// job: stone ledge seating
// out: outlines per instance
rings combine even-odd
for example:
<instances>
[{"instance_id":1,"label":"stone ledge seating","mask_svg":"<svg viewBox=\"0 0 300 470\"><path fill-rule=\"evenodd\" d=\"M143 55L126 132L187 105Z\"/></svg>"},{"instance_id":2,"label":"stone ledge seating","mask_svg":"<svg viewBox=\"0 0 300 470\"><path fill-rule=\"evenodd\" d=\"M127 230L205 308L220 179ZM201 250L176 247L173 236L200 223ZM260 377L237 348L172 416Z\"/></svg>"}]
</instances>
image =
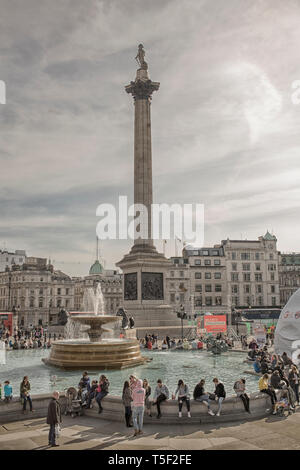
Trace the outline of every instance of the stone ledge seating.
<instances>
[{"instance_id":1,"label":"stone ledge seating","mask_svg":"<svg viewBox=\"0 0 300 470\"><path fill-rule=\"evenodd\" d=\"M267 395L257 392L250 395L250 405L251 415L245 412L241 399L234 397L229 397L224 400L222 407L221 416L217 417L208 415L207 408L204 404L191 400L191 414L192 418L187 418L187 413L185 403L183 406L183 418L178 418L178 405L177 400L168 400L161 405L162 416L161 419L156 419L156 406L154 405L152 411L152 418L148 417L145 412L144 420L145 426L148 423L166 424L175 423L184 423L213 424L240 421L263 417L268 414L266 410L271 408L271 404L270 399ZM52 394L42 394L40 395L32 395L34 413L31 413L27 404L27 413L23 415L20 399L15 397L9 404L2 401L0 403L0 424L27 419L46 417L48 404ZM102 400L103 412L98 414L98 404L93 400L93 408L88 410L84 408L84 414L92 418L105 419L112 421L124 422L124 408L121 398L109 395ZM60 393L60 401L63 413L66 403L66 399L64 393ZM212 410L215 412L217 408L217 404L212 403Z\"/></svg>"}]
</instances>

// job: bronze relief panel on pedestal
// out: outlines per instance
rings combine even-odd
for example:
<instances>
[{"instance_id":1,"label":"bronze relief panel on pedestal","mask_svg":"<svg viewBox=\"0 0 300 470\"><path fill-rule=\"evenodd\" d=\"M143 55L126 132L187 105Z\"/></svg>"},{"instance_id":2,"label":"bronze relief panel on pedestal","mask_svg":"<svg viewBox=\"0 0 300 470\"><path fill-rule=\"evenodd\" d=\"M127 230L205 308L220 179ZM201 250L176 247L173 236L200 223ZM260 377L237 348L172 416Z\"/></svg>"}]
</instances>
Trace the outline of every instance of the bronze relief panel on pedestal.
<instances>
[{"instance_id":1,"label":"bronze relief panel on pedestal","mask_svg":"<svg viewBox=\"0 0 300 470\"><path fill-rule=\"evenodd\" d=\"M141 280L142 300L163 300L164 296L163 287L163 273L142 272L141 275L142 276Z\"/></svg>"}]
</instances>

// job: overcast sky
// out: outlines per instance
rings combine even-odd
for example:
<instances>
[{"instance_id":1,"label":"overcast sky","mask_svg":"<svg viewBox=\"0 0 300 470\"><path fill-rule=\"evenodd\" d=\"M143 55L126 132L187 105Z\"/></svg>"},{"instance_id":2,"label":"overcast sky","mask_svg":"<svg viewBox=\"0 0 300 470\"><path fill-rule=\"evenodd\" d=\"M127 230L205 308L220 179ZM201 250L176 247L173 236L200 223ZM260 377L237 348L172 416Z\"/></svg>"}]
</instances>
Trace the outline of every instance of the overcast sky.
<instances>
[{"instance_id":1,"label":"overcast sky","mask_svg":"<svg viewBox=\"0 0 300 470\"><path fill-rule=\"evenodd\" d=\"M152 125L154 202L196 202L205 204L205 245L211 245L229 237L255 239L269 229L277 236L279 250L300 252L300 105L291 104L292 82L300 79L299 40L300 1L296 0L57 0L0 0L0 77L7 85L7 104L0 107L0 248L26 249L28 255L51 257L57 267L72 275L84 275L95 258L96 207L103 202L116 203L119 194L133 196L133 101L123 88L135 77L137 44L144 43L151 78L162 83L152 102ZM105 241L100 247L108 269L131 247L131 242ZM174 244L168 244L167 255L174 255Z\"/></svg>"}]
</instances>

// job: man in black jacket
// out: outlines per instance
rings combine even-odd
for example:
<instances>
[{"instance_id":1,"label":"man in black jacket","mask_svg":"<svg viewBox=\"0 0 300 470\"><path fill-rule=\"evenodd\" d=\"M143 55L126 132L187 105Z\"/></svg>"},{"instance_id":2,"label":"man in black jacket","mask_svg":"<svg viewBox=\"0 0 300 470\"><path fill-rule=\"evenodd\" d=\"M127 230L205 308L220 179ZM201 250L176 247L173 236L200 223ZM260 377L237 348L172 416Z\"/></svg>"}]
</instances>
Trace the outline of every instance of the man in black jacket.
<instances>
[{"instance_id":1,"label":"man in black jacket","mask_svg":"<svg viewBox=\"0 0 300 470\"><path fill-rule=\"evenodd\" d=\"M213 381L215 385L215 393L218 403L218 409L216 415L216 416L220 416L221 409L222 407L222 403L226 396L226 394L224 386L222 382L219 382L218 378L214 378Z\"/></svg>"},{"instance_id":2,"label":"man in black jacket","mask_svg":"<svg viewBox=\"0 0 300 470\"><path fill-rule=\"evenodd\" d=\"M56 425L60 424L62 420L61 419L61 409L60 405L58 401L59 397L59 392L55 391L54 393L53 391L53 396L48 406L47 422L50 426L49 433L49 445L51 445L51 447L57 447L56 440L56 436L55 429Z\"/></svg>"}]
</instances>

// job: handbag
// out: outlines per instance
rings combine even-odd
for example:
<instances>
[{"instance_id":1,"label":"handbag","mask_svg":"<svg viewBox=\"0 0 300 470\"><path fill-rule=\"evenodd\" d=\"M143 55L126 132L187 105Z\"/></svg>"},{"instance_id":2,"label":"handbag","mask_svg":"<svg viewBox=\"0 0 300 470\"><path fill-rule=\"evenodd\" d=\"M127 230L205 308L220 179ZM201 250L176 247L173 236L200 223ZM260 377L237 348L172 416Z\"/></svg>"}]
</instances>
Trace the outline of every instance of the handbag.
<instances>
[{"instance_id":1,"label":"handbag","mask_svg":"<svg viewBox=\"0 0 300 470\"><path fill-rule=\"evenodd\" d=\"M59 437L61 433L61 428L58 422L55 426L55 437L58 438L59 438Z\"/></svg>"}]
</instances>

